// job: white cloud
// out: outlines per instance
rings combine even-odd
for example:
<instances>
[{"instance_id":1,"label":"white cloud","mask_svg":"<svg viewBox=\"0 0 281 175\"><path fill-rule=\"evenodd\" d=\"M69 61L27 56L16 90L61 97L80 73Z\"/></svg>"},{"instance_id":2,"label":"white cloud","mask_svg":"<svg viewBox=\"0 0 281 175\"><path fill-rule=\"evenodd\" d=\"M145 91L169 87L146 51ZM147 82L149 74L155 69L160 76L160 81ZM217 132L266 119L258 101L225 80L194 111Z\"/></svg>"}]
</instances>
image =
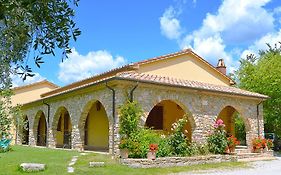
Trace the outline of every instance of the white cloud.
<instances>
[{"instance_id":1,"label":"white cloud","mask_svg":"<svg viewBox=\"0 0 281 175\"><path fill-rule=\"evenodd\" d=\"M166 9L164 13L160 19L160 25L161 33L165 36L170 39L177 39L180 37L181 33L181 28L180 21L176 18L178 15L178 13L172 6L167 9Z\"/></svg>"},{"instance_id":2,"label":"white cloud","mask_svg":"<svg viewBox=\"0 0 281 175\"><path fill-rule=\"evenodd\" d=\"M267 11L262 7L271 0L225 0L221 5L218 10L216 14L212 14L208 13L203 21L202 27L197 31L197 35L203 37L207 37L216 33L220 33L225 42L240 42L238 43L252 41L264 35L265 34L274 30L274 21L273 14Z\"/></svg>"},{"instance_id":3,"label":"white cloud","mask_svg":"<svg viewBox=\"0 0 281 175\"><path fill-rule=\"evenodd\" d=\"M275 32L269 33L259 39L255 41L253 45L249 46L248 49L247 49L241 54L241 58L246 58L246 56L252 53L254 54L258 54L259 50L269 49L268 48L267 43L271 45L272 46L279 43L280 46L281 38L281 29L277 32Z\"/></svg>"},{"instance_id":4,"label":"white cloud","mask_svg":"<svg viewBox=\"0 0 281 175\"><path fill-rule=\"evenodd\" d=\"M80 80L108 70L114 68L118 67L125 64L127 62L126 61L123 57L119 56L113 57L108 51L104 50L92 51L90 52L86 55L82 55L77 52L74 47L71 54L69 54L69 58L67 59L63 62L59 64L59 69L60 67L58 78L61 81L65 83L69 83L71 82Z\"/></svg>"},{"instance_id":5,"label":"white cloud","mask_svg":"<svg viewBox=\"0 0 281 175\"><path fill-rule=\"evenodd\" d=\"M33 83L34 83L45 80L47 78L42 77L39 73L34 73L34 76L32 77L27 77L25 81L23 81L21 77L20 76L20 75L15 74L11 75L12 81L13 88L14 87L16 87L26 85Z\"/></svg>"},{"instance_id":6,"label":"white cloud","mask_svg":"<svg viewBox=\"0 0 281 175\"><path fill-rule=\"evenodd\" d=\"M238 66L238 62L233 59L234 54L236 56L238 50L233 51L225 46L230 44L232 45L249 44L269 33L274 31L274 20L273 13L268 11L263 7L271 0L223 0L216 13L207 13L205 18L202 22L202 25L198 29L185 34L179 35L176 37L167 36L167 38L176 40L181 48L192 48L197 53L212 63L215 64L219 58L223 58L230 69L230 72ZM178 16L174 15L169 19L180 22L177 18ZM165 16L166 11L163 15ZM162 25L160 19L160 24Z\"/></svg>"}]
</instances>

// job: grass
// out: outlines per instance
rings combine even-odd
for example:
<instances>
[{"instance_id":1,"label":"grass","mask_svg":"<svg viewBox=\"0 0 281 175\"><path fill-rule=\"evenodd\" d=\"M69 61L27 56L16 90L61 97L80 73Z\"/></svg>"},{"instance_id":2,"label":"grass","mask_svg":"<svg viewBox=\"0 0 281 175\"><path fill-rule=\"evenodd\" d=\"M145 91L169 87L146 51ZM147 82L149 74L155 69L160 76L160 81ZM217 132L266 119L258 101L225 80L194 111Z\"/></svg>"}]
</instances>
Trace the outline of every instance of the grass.
<instances>
[{"instance_id":1,"label":"grass","mask_svg":"<svg viewBox=\"0 0 281 175\"><path fill-rule=\"evenodd\" d=\"M20 146L13 146L12 151L4 153L0 153L0 174L3 175L26 174L19 171L19 165L22 163L43 163L47 165L47 169L43 172L31 173L34 174L46 174L59 175L66 174L67 169L67 165L70 161L73 155L78 155L77 151L72 151L58 150L43 148L39 148Z\"/></svg>"},{"instance_id":2,"label":"grass","mask_svg":"<svg viewBox=\"0 0 281 175\"><path fill-rule=\"evenodd\" d=\"M120 175L118 174L127 175L141 175L146 174L155 175L160 174L162 175L171 173L184 172L199 170L217 169L234 168L242 168L247 167L247 164L240 162L234 162L222 163L199 165L189 166L183 167L161 168L137 169L126 167L128 166L120 165L117 160L112 160L111 156L92 153L88 153L87 155L80 155L78 152L74 151L57 150L44 148L36 148L20 146L14 146L13 151L6 153L0 153L0 175L29 174L21 172L18 168L21 163L25 162L44 163L47 165L47 169L42 172L30 173L35 175L39 174L64 175L68 174L67 171L67 166L71 159L75 155L79 155L77 163L74 165L75 171L75 175L93 174L98 175L109 175L113 174ZM89 161L102 161L106 163L106 167L101 167L89 168Z\"/></svg>"}]
</instances>

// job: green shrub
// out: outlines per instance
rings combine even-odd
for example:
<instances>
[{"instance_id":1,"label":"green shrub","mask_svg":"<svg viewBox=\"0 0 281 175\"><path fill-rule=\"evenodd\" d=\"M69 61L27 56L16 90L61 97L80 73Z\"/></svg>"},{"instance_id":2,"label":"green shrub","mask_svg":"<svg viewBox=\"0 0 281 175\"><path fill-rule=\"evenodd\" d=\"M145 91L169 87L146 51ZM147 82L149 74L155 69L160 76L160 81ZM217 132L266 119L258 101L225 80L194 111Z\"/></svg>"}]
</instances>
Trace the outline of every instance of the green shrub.
<instances>
[{"instance_id":1,"label":"green shrub","mask_svg":"<svg viewBox=\"0 0 281 175\"><path fill-rule=\"evenodd\" d=\"M197 147L198 151L198 155L206 155L210 154L209 148L208 144L204 144L202 145L198 144Z\"/></svg>"},{"instance_id":2,"label":"green shrub","mask_svg":"<svg viewBox=\"0 0 281 175\"><path fill-rule=\"evenodd\" d=\"M188 154L187 150L188 148L188 140L183 130L185 125L186 125L187 121L188 121L186 116L184 116L184 117L180 119L176 122L172 124L172 133L169 138L169 142L171 146L172 150L172 154L178 156L184 156Z\"/></svg>"},{"instance_id":3,"label":"green shrub","mask_svg":"<svg viewBox=\"0 0 281 175\"><path fill-rule=\"evenodd\" d=\"M235 114L235 135L237 138L241 143L241 145L246 145L246 131L244 122L242 118L237 114Z\"/></svg>"},{"instance_id":4,"label":"green shrub","mask_svg":"<svg viewBox=\"0 0 281 175\"><path fill-rule=\"evenodd\" d=\"M225 125L224 125L222 120L220 118L215 124L213 133L209 136L207 140L210 152L216 154L223 154L225 152L227 145L227 140L226 133L224 129Z\"/></svg>"},{"instance_id":5,"label":"green shrub","mask_svg":"<svg viewBox=\"0 0 281 175\"><path fill-rule=\"evenodd\" d=\"M165 157L172 156L172 149L170 143L169 137L165 136L166 135L161 135L160 140L158 146L157 157Z\"/></svg>"},{"instance_id":6,"label":"green shrub","mask_svg":"<svg viewBox=\"0 0 281 175\"><path fill-rule=\"evenodd\" d=\"M130 152L129 157L136 158L145 158L149 150L149 145L152 144L158 144L160 141L160 135L156 132L150 129L142 128L137 131L138 132L133 133L130 135L129 150Z\"/></svg>"},{"instance_id":7,"label":"green shrub","mask_svg":"<svg viewBox=\"0 0 281 175\"><path fill-rule=\"evenodd\" d=\"M120 117L119 121L120 123L120 127L119 132L121 136L121 138L129 138L130 136L130 134L134 134L134 133L138 132L139 126L140 117L142 116L143 112L141 108L138 104L137 102L133 101L134 102L127 101L125 104L119 107L119 111Z\"/></svg>"}]
</instances>

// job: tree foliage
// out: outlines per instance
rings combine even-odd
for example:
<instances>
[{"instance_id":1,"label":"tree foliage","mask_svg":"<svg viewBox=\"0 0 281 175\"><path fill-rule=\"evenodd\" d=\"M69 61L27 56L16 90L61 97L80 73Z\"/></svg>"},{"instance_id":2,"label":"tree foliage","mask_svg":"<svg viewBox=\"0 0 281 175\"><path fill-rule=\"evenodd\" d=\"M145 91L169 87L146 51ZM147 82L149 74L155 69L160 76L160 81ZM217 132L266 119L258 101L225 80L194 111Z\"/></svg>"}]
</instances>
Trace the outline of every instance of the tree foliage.
<instances>
[{"instance_id":1,"label":"tree foliage","mask_svg":"<svg viewBox=\"0 0 281 175\"><path fill-rule=\"evenodd\" d=\"M11 125L11 115L17 111L11 105L10 99L12 94L11 89L11 74L19 74L24 81L27 76L34 76L30 64L30 58L39 69L44 60L44 55L51 55L55 56L58 52L61 53L61 59L66 58L68 53L71 53L70 46L72 39L76 41L77 37L81 34L74 21L74 12L73 8L78 5L78 0L0 0L0 81L0 135L7 135Z\"/></svg>"},{"instance_id":2,"label":"tree foliage","mask_svg":"<svg viewBox=\"0 0 281 175\"><path fill-rule=\"evenodd\" d=\"M235 73L235 78L238 83L239 87L245 89L267 95L271 98L263 103L264 108L264 112L265 132L275 132L279 136L281 136L281 83L281 48L279 45L280 43L274 46L268 45L268 49L260 51L258 55L256 56L252 54L243 59L240 60L240 65L239 69Z\"/></svg>"},{"instance_id":3,"label":"tree foliage","mask_svg":"<svg viewBox=\"0 0 281 175\"><path fill-rule=\"evenodd\" d=\"M27 76L33 76L30 65L26 64L31 56L36 66L40 67L43 62L43 55L55 55L55 49L62 49L62 58L65 58L67 53L70 53L70 42L72 38L76 40L78 35L81 33L73 20L74 15L74 11L71 7L71 4L76 5L79 1L75 0L10 0L0 0L0 63L1 67L0 72L1 81L0 84L3 89L3 84L10 85L10 74L15 72L21 75L24 80L25 80Z\"/></svg>"}]
</instances>

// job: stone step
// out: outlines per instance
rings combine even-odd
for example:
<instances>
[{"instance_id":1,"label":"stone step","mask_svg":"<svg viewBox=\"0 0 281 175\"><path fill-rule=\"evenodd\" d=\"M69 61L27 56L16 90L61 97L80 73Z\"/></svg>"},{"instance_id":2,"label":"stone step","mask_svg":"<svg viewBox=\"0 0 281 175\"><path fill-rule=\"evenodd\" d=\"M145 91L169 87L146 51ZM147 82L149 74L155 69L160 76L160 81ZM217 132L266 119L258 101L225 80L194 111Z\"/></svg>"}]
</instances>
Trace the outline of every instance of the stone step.
<instances>
[{"instance_id":1,"label":"stone step","mask_svg":"<svg viewBox=\"0 0 281 175\"><path fill-rule=\"evenodd\" d=\"M278 158L272 157L254 157L250 158L238 159L238 162L245 162L260 161L266 161L271 160L275 160Z\"/></svg>"},{"instance_id":2,"label":"stone step","mask_svg":"<svg viewBox=\"0 0 281 175\"><path fill-rule=\"evenodd\" d=\"M239 145L235 147L235 153L239 153L237 154L244 153L250 153L250 151L247 146L241 145Z\"/></svg>"},{"instance_id":3,"label":"stone step","mask_svg":"<svg viewBox=\"0 0 281 175\"><path fill-rule=\"evenodd\" d=\"M237 149L236 147L235 152L235 153L239 154L246 153L250 153L250 150L246 149Z\"/></svg>"},{"instance_id":4,"label":"stone step","mask_svg":"<svg viewBox=\"0 0 281 175\"><path fill-rule=\"evenodd\" d=\"M266 153L238 153L237 155L238 157L238 161L245 159L245 160L249 160L253 159L253 161L256 159L269 159L274 158L273 156L273 152L268 152Z\"/></svg>"},{"instance_id":5,"label":"stone step","mask_svg":"<svg viewBox=\"0 0 281 175\"><path fill-rule=\"evenodd\" d=\"M248 149L248 147L244 145L238 145L234 148L237 149Z\"/></svg>"}]
</instances>

